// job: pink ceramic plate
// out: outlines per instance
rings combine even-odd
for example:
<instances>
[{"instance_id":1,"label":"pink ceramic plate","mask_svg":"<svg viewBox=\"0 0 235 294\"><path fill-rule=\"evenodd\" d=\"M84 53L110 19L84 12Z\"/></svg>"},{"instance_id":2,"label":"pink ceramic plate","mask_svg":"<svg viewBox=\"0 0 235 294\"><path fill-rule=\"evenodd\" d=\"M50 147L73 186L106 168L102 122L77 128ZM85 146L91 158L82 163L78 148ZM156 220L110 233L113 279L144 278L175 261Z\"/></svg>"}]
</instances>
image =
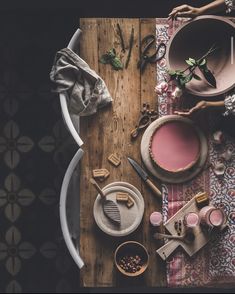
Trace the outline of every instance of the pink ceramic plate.
<instances>
[{"instance_id":1,"label":"pink ceramic plate","mask_svg":"<svg viewBox=\"0 0 235 294\"><path fill-rule=\"evenodd\" d=\"M215 51L212 55L208 57L208 67L212 72L216 78L217 86L216 88L211 87L203 78L200 82L194 79L188 83L186 89L192 94L199 96L210 97L220 95L235 87L235 53L233 49L235 37L235 24L230 20L224 17L214 16L209 15L207 16L201 16L188 22L177 30L171 38L168 44L166 56L167 62L167 67L171 69L185 69L186 67L185 59L188 59L189 57L197 59L203 56L214 43L219 49ZM196 73L202 77L200 71Z\"/></svg>"},{"instance_id":2,"label":"pink ceramic plate","mask_svg":"<svg viewBox=\"0 0 235 294\"><path fill-rule=\"evenodd\" d=\"M161 168L170 172L177 172L189 169L198 161L200 154L200 140L193 126L187 123L180 121L170 121L159 126L155 131L152 136L150 143L150 155L154 163L161 167Z\"/></svg>"}]
</instances>

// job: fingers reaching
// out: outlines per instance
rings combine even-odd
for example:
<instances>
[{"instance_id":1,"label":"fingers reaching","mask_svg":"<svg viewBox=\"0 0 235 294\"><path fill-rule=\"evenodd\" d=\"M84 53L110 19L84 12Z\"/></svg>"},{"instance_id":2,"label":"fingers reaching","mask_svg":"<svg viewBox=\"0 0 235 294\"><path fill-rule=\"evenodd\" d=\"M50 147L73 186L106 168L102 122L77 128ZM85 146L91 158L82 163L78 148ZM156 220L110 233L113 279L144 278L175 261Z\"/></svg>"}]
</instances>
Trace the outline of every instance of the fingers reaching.
<instances>
[{"instance_id":1,"label":"fingers reaching","mask_svg":"<svg viewBox=\"0 0 235 294\"><path fill-rule=\"evenodd\" d=\"M182 5L178 6L174 8L173 9L169 14L170 15L171 15L177 12L178 10L178 12L181 11L183 12L184 11L190 10L190 6L186 5Z\"/></svg>"},{"instance_id":2,"label":"fingers reaching","mask_svg":"<svg viewBox=\"0 0 235 294\"><path fill-rule=\"evenodd\" d=\"M169 19L174 19L178 17L193 17L197 16L198 12L198 8L193 7L185 4L186 5L183 5L176 7L169 13L168 18Z\"/></svg>"},{"instance_id":3,"label":"fingers reaching","mask_svg":"<svg viewBox=\"0 0 235 294\"><path fill-rule=\"evenodd\" d=\"M208 107L208 103L205 101L202 101L198 102L195 106L188 110L178 111L174 111L174 113L182 116L189 116L195 112L199 111L200 110L204 109Z\"/></svg>"},{"instance_id":4,"label":"fingers reaching","mask_svg":"<svg viewBox=\"0 0 235 294\"><path fill-rule=\"evenodd\" d=\"M174 115L175 114L182 116L189 116L191 114L190 111L191 110L187 111L174 111Z\"/></svg>"},{"instance_id":5,"label":"fingers reaching","mask_svg":"<svg viewBox=\"0 0 235 294\"><path fill-rule=\"evenodd\" d=\"M169 14L169 18L174 18L176 17L178 13L188 11L189 9L188 5L180 5L182 6L178 6L173 9Z\"/></svg>"}]
</instances>

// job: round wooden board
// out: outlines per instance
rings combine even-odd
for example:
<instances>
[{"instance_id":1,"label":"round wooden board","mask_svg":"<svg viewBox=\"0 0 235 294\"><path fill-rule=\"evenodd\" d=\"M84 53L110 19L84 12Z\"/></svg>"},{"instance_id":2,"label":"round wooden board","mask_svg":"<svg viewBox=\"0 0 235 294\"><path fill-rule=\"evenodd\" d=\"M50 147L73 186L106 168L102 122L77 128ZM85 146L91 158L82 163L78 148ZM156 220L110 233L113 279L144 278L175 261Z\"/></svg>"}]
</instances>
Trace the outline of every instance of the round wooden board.
<instances>
[{"instance_id":1,"label":"round wooden board","mask_svg":"<svg viewBox=\"0 0 235 294\"><path fill-rule=\"evenodd\" d=\"M121 225L122 226L118 227L109 220L104 214L102 205L102 201L99 194L97 197L94 204L93 212L95 220L99 228L104 232L109 235L117 237L127 236L136 230L140 224L142 220L144 211L144 201L142 196L140 192L133 186L127 183L123 182L117 182L111 184L107 186L102 189L107 196L107 199L113 200L118 206L120 211L121 217ZM132 198L134 202L134 206L129 209L125 203L116 202L116 192L127 192Z\"/></svg>"},{"instance_id":2,"label":"round wooden board","mask_svg":"<svg viewBox=\"0 0 235 294\"><path fill-rule=\"evenodd\" d=\"M190 180L200 173L201 169L202 170L207 159L208 152L208 148L207 139L202 131L197 127L193 121L187 118L176 115L167 115L158 119L151 123L144 133L141 142L141 153L142 159L146 167L152 174L163 182L170 183L182 183ZM200 141L201 150L200 151L200 157L196 164L189 170L176 173L169 172L162 169L153 164L152 160L149 153L149 146L151 138L155 130L164 123L168 122L170 121L181 121L190 124L196 131L199 137Z\"/></svg>"}]
</instances>

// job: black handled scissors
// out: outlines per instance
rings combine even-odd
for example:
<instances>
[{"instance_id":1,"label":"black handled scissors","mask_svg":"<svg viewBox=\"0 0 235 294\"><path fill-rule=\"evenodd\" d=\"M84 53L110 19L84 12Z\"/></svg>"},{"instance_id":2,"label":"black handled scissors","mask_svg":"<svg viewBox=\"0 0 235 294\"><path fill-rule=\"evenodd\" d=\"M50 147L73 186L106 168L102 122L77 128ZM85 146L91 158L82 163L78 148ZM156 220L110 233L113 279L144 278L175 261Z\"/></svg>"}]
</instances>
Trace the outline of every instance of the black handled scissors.
<instances>
[{"instance_id":1,"label":"black handled scissors","mask_svg":"<svg viewBox=\"0 0 235 294\"><path fill-rule=\"evenodd\" d=\"M166 46L165 44L161 42L157 47L157 48L152 55L150 55L148 54L149 50L152 46L155 46L156 37L153 35L147 35L147 36L143 38L140 44L140 58L138 62L137 66L140 70L140 71L142 74L145 68L148 63L155 63L163 58L165 58L164 57L166 53Z\"/></svg>"}]
</instances>

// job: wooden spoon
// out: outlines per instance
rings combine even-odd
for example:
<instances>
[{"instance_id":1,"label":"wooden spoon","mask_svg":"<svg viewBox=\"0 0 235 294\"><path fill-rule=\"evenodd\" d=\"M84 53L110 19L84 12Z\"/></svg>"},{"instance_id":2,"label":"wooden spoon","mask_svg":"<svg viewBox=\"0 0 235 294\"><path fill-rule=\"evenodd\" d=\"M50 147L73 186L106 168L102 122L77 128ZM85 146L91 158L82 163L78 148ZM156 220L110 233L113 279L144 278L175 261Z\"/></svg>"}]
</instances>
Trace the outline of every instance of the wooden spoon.
<instances>
[{"instance_id":1,"label":"wooden spoon","mask_svg":"<svg viewBox=\"0 0 235 294\"><path fill-rule=\"evenodd\" d=\"M195 235L191 232L186 232L180 236L176 235L172 235L160 233L156 233L154 234L154 238L158 240L165 238L170 239L180 240L185 242L186 243L192 243L194 241L195 237Z\"/></svg>"}]
</instances>

